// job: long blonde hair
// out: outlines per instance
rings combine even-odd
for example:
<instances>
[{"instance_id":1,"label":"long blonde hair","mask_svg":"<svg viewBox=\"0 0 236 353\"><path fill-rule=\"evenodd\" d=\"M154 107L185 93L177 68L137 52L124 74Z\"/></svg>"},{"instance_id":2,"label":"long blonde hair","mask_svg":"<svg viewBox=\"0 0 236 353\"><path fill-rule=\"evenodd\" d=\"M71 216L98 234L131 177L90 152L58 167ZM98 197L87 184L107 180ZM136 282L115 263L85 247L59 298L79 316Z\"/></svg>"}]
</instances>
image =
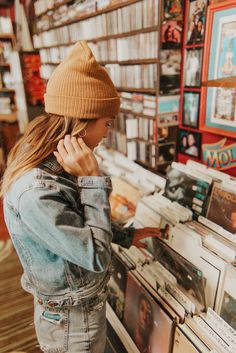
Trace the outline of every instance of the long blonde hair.
<instances>
[{"instance_id":1,"label":"long blonde hair","mask_svg":"<svg viewBox=\"0 0 236 353\"><path fill-rule=\"evenodd\" d=\"M63 138L67 134L74 136L84 129L91 119L79 119L51 114L45 114L34 119L28 124L24 134L12 149L8 155L7 166L2 179L1 186L0 196L4 196L14 181L27 171L35 167L39 164L55 151L59 140Z\"/></svg>"}]
</instances>

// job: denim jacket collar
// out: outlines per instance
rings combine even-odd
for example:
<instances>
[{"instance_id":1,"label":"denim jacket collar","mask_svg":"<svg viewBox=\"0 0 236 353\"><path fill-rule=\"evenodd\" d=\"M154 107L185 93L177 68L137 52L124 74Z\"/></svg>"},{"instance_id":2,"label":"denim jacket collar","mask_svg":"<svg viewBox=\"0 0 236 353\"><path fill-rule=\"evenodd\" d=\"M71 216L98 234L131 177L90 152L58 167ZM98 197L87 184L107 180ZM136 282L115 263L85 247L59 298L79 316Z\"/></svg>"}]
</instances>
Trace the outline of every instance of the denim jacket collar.
<instances>
[{"instance_id":1,"label":"denim jacket collar","mask_svg":"<svg viewBox=\"0 0 236 353\"><path fill-rule=\"evenodd\" d=\"M47 171L56 175L61 175L74 181L76 180L76 177L66 172L61 165L57 162L56 157L52 154L51 153L41 164L40 162L39 168L41 168Z\"/></svg>"}]
</instances>

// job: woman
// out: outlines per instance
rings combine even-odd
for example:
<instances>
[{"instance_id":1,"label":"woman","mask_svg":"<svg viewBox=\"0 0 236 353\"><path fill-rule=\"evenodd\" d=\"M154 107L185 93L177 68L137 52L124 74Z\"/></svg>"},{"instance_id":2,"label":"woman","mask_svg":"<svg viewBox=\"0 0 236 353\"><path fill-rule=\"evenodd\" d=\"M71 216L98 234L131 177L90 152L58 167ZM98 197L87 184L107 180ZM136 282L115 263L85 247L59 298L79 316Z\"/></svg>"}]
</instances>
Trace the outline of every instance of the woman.
<instances>
[{"instance_id":1,"label":"woman","mask_svg":"<svg viewBox=\"0 0 236 353\"><path fill-rule=\"evenodd\" d=\"M22 285L25 290L33 294L35 306L34 319L37 337L41 348L45 353L60 352L68 352L72 353L87 352L99 353L104 351L106 335L105 302L106 296L106 284L110 277L111 240L127 247L133 244L139 245L139 240L146 236L158 236L158 229L135 230L131 228L111 230L109 195L111 188L110 178L101 175L93 150L107 132L119 110L119 98L115 88L106 71L96 61L86 42L77 42L69 55L55 70L48 83L45 98L45 108L46 114L33 120L28 126L23 136L10 153L7 167L3 179L1 192L4 197L4 214L6 223L23 268Z\"/></svg>"}]
</instances>

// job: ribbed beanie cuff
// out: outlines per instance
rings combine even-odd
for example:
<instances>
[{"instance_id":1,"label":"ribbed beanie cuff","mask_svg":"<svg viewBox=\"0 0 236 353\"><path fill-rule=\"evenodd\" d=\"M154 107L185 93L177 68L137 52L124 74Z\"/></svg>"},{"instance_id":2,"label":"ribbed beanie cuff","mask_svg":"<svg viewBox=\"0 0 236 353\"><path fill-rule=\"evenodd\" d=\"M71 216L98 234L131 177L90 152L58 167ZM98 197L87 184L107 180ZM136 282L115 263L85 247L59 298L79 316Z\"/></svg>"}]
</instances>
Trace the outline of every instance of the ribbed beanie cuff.
<instances>
[{"instance_id":1,"label":"ribbed beanie cuff","mask_svg":"<svg viewBox=\"0 0 236 353\"><path fill-rule=\"evenodd\" d=\"M90 99L75 97L57 96L53 96L48 94L44 94L45 106L45 112L49 113L72 117L84 118L89 119L96 119L104 117L113 117L119 113L120 103L119 97L104 99Z\"/></svg>"}]
</instances>

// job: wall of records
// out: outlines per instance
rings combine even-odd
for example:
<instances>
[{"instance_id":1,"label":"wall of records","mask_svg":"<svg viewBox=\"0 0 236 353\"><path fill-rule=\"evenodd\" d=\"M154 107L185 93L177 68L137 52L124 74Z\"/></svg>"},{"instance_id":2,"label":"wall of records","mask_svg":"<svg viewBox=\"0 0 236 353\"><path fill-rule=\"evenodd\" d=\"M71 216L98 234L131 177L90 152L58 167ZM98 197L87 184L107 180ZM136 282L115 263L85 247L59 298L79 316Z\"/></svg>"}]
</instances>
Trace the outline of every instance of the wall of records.
<instances>
[{"instance_id":1,"label":"wall of records","mask_svg":"<svg viewBox=\"0 0 236 353\"><path fill-rule=\"evenodd\" d=\"M56 66L67 54L73 44L80 39L87 40L96 58L108 71L116 85L121 97L121 110L114 128L110 131L107 143L109 147L119 151L138 163L155 172L166 173L172 161L177 160L184 163L189 159L200 161L206 165L236 176L236 148L235 141L236 133L235 92L234 81L236 62L236 27L235 23L236 9L234 1L210 0L123 0L55 1L36 0L35 5L36 21L35 25L34 46L40 51L41 65L41 76L47 81Z\"/></svg>"},{"instance_id":2,"label":"wall of records","mask_svg":"<svg viewBox=\"0 0 236 353\"><path fill-rule=\"evenodd\" d=\"M236 270L235 266L236 252L236 180L228 175L191 160L186 164L172 162L166 178L158 176L135 163L131 164L126 157L117 152L111 152L101 147L96 151L103 172L112 176L113 188L111 195L111 212L113 225L121 224L127 227L141 228L146 227L160 227L160 237L148 238L144 239L145 249L132 246L128 249L113 244L113 273L108 286L108 294L107 315L109 323L117 333L117 339L122 341L127 352L177 353L208 352L220 353L235 352L236 346Z\"/></svg>"}]
</instances>

